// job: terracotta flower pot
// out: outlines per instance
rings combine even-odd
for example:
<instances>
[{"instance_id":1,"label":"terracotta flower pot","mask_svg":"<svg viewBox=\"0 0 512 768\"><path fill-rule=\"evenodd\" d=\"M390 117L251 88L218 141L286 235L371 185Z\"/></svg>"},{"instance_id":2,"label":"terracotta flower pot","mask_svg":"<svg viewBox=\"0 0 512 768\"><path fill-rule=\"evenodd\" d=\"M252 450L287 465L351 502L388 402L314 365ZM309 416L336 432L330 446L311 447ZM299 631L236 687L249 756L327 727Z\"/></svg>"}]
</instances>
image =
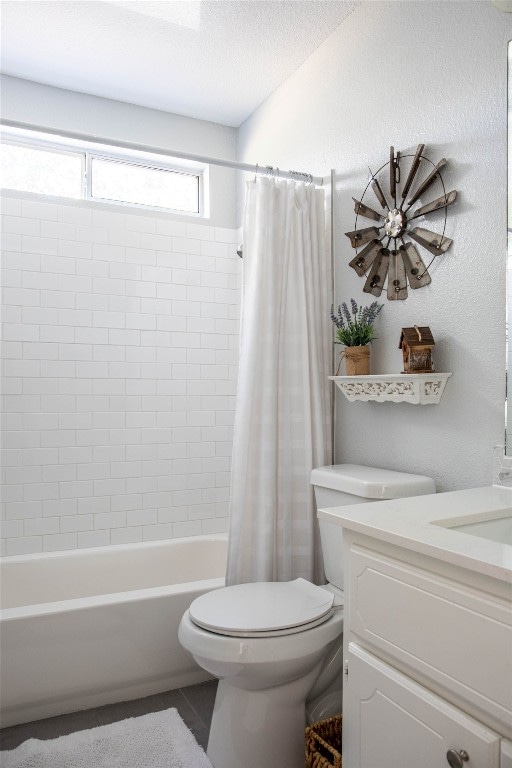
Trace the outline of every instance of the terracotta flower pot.
<instances>
[{"instance_id":1,"label":"terracotta flower pot","mask_svg":"<svg viewBox=\"0 0 512 768\"><path fill-rule=\"evenodd\" d=\"M345 356L345 360L346 376L370 375L370 346L368 345L362 346L346 347L344 352Z\"/></svg>"}]
</instances>

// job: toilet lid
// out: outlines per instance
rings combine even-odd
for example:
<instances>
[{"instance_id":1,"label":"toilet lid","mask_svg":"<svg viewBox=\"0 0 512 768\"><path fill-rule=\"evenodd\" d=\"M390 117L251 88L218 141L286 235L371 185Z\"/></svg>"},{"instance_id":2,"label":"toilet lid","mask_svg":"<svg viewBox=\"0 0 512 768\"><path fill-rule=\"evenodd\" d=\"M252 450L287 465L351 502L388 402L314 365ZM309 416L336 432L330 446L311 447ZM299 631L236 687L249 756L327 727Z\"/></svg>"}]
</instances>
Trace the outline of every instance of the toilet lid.
<instances>
[{"instance_id":1,"label":"toilet lid","mask_svg":"<svg viewBox=\"0 0 512 768\"><path fill-rule=\"evenodd\" d=\"M275 633L282 634L299 631L323 622L332 614L334 595L325 589L314 585L301 578L288 582L261 582L236 585L209 592L195 599L190 606L190 617L196 625L213 632L234 636L262 636Z\"/></svg>"}]
</instances>

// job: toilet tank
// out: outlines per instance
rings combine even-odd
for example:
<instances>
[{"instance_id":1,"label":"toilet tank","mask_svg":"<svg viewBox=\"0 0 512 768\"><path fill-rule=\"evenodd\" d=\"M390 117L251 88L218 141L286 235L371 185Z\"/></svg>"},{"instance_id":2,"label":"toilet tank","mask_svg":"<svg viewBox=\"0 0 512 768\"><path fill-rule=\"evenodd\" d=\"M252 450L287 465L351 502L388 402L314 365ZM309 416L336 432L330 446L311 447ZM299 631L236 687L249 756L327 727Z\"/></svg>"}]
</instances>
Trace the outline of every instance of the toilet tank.
<instances>
[{"instance_id":1,"label":"toilet tank","mask_svg":"<svg viewBox=\"0 0 512 768\"><path fill-rule=\"evenodd\" d=\"M311 483L314 487L317 509L323 509L381 500L402 498L435 493L436 489L434 481L428 477L379 468L350 464L338 464L313 469L311 476ZM323 520L319 521L325 572L328 582L343 590L342 535L342 527Z\"/></svg>"}]
</instances>

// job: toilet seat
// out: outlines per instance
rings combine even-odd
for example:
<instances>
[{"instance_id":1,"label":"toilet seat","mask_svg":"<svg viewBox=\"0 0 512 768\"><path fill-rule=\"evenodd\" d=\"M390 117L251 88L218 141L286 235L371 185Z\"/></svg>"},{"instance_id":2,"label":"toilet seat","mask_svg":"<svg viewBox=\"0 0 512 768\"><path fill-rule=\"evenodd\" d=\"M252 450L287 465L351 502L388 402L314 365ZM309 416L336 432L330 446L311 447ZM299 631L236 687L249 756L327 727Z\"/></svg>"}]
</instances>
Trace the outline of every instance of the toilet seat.
<instances>
[{"instance_id":1,"label":"toilet seat","mask_svg":"<svg viewBox=\"0 0 512 768\"><path fill-rule=\"evenodd\" d=\"M334 595L326 589L314 585L304 579L300 578L289 582L264 582L241 584L223 588L204 594L193 601L189 610L190 617L194 624L213 633L235 637L265 637L291 634L304 631L325 622L333 613Z\"/></svg>"}]
</instances>

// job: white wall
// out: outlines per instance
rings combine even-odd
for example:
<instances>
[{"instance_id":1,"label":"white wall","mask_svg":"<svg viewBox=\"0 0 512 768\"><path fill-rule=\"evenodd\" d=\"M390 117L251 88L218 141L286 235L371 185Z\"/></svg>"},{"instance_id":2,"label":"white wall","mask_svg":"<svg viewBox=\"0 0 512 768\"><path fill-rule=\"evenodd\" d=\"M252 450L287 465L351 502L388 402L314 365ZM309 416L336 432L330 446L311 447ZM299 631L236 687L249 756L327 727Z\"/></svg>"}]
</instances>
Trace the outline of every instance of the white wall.
<instances>
[{"instance_id":1,"label":"white wall","mask_svg":"<svg viewBox=\"0 0 512 768\"><path fill-rule=\"evenodd\" d=\"M237 133L234 128L138 106L52 87L13 77L2 75L0 79L1 89L1 113L3 119L29 123L59 130L95 135L109 139L151 145L165 150L186 152L228 159L236 159L236 147ZM234 227L236 223L236 171L211 165L210 172L210 217L207 223L219 227Z\"/></svg>"},{"instance_id":2,"label":"white wall","mask_svg":"<svg viewBox=\"0 0 512 768\"><path fill-rule=\"evenodd\" d=\"M448 254L434 263L431 286L412 293L405 302L385 302L372 349L374 373L401 372L400 328L414 324L431 326L436 343L435 364L438 371L454 371L440 406L419 407L406 404L350 403L337 395L337 459L424 473L435 478L439 491L491 483L493 444L503 440L505 373L505 330L507 43L512 36L512 16L498 12L490 2L364 2L325 42L240 128L239 159L261 157L273 165L325 175L332 166L337 174L335 241L337 275L336 303L354 297L358 302L374 300L362 292L363 282L348 265L353 253L343 233L354 228L352 196L362 195L370 165L374 170L388 160L389 146L412 153L420 142L427 145L431 159L449 158L450 166L444 177L449 189L458 189L461 196L449 216L447 233L455 242Z\"/></svg>"},{"instance_id":3,"label":"white wall","mask_svg":"<svg viewBox=\"0 0 512 768\"><path fill-rule=\"evenodd\" d=\"M2 382L2 553L11 555L193 535L227 530L232 427L235 401L238 348L240 258L236 254L237 233L232 229L176 220L171 216L84 202L51 202L21 194L2 196L3 377Z\"/></svg>"}]
</instances>

